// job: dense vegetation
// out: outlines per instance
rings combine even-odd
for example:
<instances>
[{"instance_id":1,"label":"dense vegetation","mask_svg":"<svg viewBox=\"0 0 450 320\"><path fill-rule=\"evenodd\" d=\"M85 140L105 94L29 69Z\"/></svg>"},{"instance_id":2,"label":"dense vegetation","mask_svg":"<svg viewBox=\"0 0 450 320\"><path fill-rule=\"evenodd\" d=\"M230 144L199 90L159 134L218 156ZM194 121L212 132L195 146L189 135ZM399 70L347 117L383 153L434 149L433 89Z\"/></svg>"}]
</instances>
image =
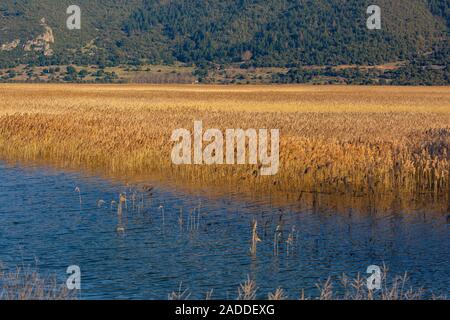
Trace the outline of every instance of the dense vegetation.
<instances>
[{"instance_id":1,"label":"dense vegetation","mask_svg":"<svg viewBox=\"0 0 450 320\"><path fill-rule=\"evenodd\" d=\"M218 65L239 64L245 68L258 67L281 67L290 69L290 74L283 73L272 77L273 81L288 82L304 82L317 75L327 77L329 73L326 68L315 72L302 70L304 66L375 65L398 61L407 61L402 69L384 73L356 73L350 77L340 73L337 77L346 77L346 82L352 83L449 84L449 45L450 11L447 0L331 0L189 0L118 0L80 0L76 2L82 9L82 31L68 31L65 25L66 9L72 1L32 0L6 0L0 3L0 45L19 39L24 43L42 33L41 18L45 18L55 35L55 42L52 46L54 54L45 56L40 52L24 52L20 46L10 51L0 51L0 68L9 68L21 63L33 65L96 65L102 68L116 65L167 64L183 63L198 68L197 74L201 75ZM375 3L382 7L382 30L370 30L366 29L367 7Z\"/></svg>"},{"instance_id":2,"label":"dense vegetation","mask_svg":"<svg viewBox=\"0 0 450 320\"><path fill-rule=\"evenodd\" d=\"M146 36L150 30L160 29L164 35L172 44L174 57L178 60L186 62L210 61L226 63L249 59L259 66L284 66L293 64L316 65L361 64L378 64L388 61L401 60L430 46L440 27L435 22L424 1L395 1L395 5L388 1L377 1L386 11L384 18L385 27L380 31L371 31L366 28L366 9L373 1L350 0L342 1L308 0L285 1L279 0L205 1L201 0L188 1L176 0L163 5L154 1L144 1L144 9L138 9L123 26L128 35ZM249 51L248 57L243 56Z\"/></svg>"}]
</instances>

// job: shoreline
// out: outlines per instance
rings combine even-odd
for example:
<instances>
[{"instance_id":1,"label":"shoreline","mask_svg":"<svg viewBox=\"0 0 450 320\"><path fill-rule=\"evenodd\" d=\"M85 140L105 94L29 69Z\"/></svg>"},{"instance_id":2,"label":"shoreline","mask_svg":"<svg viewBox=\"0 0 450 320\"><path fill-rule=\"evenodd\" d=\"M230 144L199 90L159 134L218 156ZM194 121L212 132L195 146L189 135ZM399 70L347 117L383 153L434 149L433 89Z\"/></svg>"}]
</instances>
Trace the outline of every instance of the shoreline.
<instances>
[{"instance_id":1,"label":"shoreline","mask_svg":"<svg viewBox=\"0 0 450 320\"><path fill-rule=\"evenodd\" d=\"M352 88L339 88L337 96L334 88L331 92L313 89L308 94L295 88L281 92L257 88L256 92L218 90L192 91L189 86L180 90L170 86L132 86L116 91L114 86L105 90L103 86L86 86L80 91L75 87L43 85L8 86L0 85L4 98L0 103L0 153L2 159L55 164L65 168L78 168L100 172L106 176L130 181L155 177L164 181L166 176L187 186L217 187L229 185L247 193L293 195L294 199L310 194L369 199L386 198L423 199L445 206L449 197L450 88L428 89L425 94L410 88L388 105L378 89L362 88L363 95ZM262 177L255 173L257 166L192 165L176 166L170 163L171 142L170 137L172 130L182 127L190 128L196 119L202 119L206 126L216 128L279 128L281 133L280 168L278 175L271 177ZM449 101L436 111L429 111L441 101ZM339 102L333 112L329 111L336 98Z\"/></svg>"}]
</instances>

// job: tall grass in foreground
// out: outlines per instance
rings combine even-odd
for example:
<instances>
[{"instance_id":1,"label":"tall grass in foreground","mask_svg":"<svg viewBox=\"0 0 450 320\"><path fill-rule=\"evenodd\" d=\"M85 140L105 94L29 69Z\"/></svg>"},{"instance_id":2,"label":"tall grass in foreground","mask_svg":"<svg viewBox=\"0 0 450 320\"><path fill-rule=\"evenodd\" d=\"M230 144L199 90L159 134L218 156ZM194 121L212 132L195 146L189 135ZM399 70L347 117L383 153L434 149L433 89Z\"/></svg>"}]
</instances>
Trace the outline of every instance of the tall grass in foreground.
<instances>
[{"instance_id":1,"label":"tall grass in foreground","mask_svg":"<svg viewBox=\"0 0 450 320\"><path fill-rule=\"evenodd\" d=\"M290 296L280 287L271 292L261 294L256 282L249 277L238 286L236 300L252 300L265 298L269 300L311 300L315 299L322 300L410 300L433 299L448 299L443 295L437 296L429 293L420 288L416 289L409 286L407 274L389 279L386 266L382 274L382 286L380 290L374 291L367 289L366 279L359 275L352 279L344 275L335 284L330 277L324 282L316 284L317 294L311 297L307 297L304 290L299 291L299 296ZM69 291L65 285L58 284L54 277L43 278L35 271L18 267L14 272L3 272L0 268L0 300L73 300L79 298L73 291ZM191 299L191 292L180 283L178 289L168 295L168 300L186 300ZM206 300L214 300L214 290L209 290L205 296Z\"/></svg>"},{"instance_id":2,"label":"tall grass in foreground","mask_svg":"<svg viewBox=\"0 0 450 320\"><path fill-rule=\"evenodd\" d=\"M359 275L352 279L343 274L341 278L335 284L330 277L324 282L316 284L317 290L317 295L310 297L306 297L304 289L300 291L298 296L289 296L284 289L280 287L266 294L265 298L269 300L420 300L424 299L441 300L445 300L448 298L443 295L438 296L426 292L422 288L415 289L410 287L407 273L402 276L397 276L391 279L388 276L388 269L384 267L382 275L382 285L380 290L369 290L366 285L367 280ZM262 299L264 294L261 295L257 283L249 277L237 288L237 300L251 300ZM174 300L188 300L191 296L189 289L182 289L182 283L177 291L169 295L169 299ZM213 299L212 295L214 291L212 290L206 294L207 301Z\"/></svg>"},{"instance_id":3,"label":"tall grass in foreground","mask_svg":"<svg viewBox=\"0 0 450 320\"><path fill-rule=\"evenodd\" d=\"M76 294L68 290L66 284L59 284L55 277L49 277L45 278L41 277L37 271L33 271L29 269L19 267L13 272L3 272L0 266L0 300L73 300L77 298Z\"/></svg>"}]
</instances>

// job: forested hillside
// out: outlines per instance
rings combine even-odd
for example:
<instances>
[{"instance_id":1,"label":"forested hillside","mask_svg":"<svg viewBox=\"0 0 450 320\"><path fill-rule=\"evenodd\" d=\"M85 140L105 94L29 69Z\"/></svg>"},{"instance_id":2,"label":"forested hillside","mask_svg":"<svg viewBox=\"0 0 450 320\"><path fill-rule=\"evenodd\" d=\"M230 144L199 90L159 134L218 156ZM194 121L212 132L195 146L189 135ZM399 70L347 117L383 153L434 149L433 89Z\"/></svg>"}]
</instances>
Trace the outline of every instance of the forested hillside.
<instances>
[{"instance_id":1,"label":"forested hillside","mask_svg":"<svg viewBox=\"0 0 450 320\"><path fill-rule=\"evenodd\" d=\"M74 1L62 0L3 0L0 4L0 68L10 68L22 63L33 65L97 65L102 67L122 65L159 64L172 65L180 63L207 71L215 65L227 65L238 64L245 68L252 67L278 67L287 68L294 72L306 66L319 66L328 67L346 65L370 66L403 61L408 63L402 65L411 70L431 70L437 73L427 76L431 82L445 83L448 79L449 43L450 12L448 0L207 0L76 0L82 11L82 30L70 30L66 28L66 9ZM367 30L367 7L373 3L382 8L382 30ZM290 82L292 77L272 77ZM304 77L293 77L301 82ZM412 77L402 73L401 78Z\"/></svg>"},{"instance_id":2,"label":"forested hillside","mask_svg":"<svg viewBox=\"0 0 450 320\"><path fill-rule=\"evenodd\" d=\"M251 52L253 61L260 66L283 66L291 64L320 65L361 64L377 64L389 61L402 60L415 53L425 52L442 33L444 28L428 9L425 1L420 0L396 1L382 0L376 1L383 10L383 28L379 31L367 30L366 25L367 16L366 9L374 1L348 0L343 1L309 0L244 0L240 1L202 0L174 0L161 4L154 1L145 1L144 8L138 9L124 25L124 30L131 36L147 37L149 32L157 27L172 44L174 58L185 62L212 61L225 63L242 60L242 54L247 51ZM442 12L436 8L435 13Z\"/></svg>"}]
</instances>

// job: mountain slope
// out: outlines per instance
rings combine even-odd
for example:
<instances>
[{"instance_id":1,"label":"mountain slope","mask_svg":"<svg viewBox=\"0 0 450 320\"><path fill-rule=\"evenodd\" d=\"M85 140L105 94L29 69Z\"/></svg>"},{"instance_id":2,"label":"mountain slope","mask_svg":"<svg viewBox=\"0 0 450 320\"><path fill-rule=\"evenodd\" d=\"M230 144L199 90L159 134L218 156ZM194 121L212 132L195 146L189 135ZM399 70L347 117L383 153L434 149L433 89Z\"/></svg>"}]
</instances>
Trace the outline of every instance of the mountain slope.
<instances>
[{"instance_id":1,"label":"mountain slope","mask_svg":"<svg viewBox=\"0 0 450 320\"><path fill-rule=\"evenodd\" d=\"M438 48L444 51L444 60L448 51L449 5L447 0L232 0L78 0L77 4L82 8L82 29L69 31L66 27L66 8L73 3L69 0L3 0L0 4L0 67L4 68L22 63L46 65L51 64L88 64L107 65L147 63L159 63L172 64L177 61L189 64L202 65L206 63L228 64L245 61L247 65L272 67L277 66L283 67L309 65L372 65L409 59L434 52ZM366 8L372 4L378 4L382 9L382 30L366 30ZM34 43L30 50L24 50L29 42Z\"/></svg>"},{"instance_id":2,"label":"mountain slope","mask_svg":"<svg viewBox=\"0 0 450 320\"><path fill-rule=\"evenodd\" d=\"M443 35L445 27L442 21L437 21L423 0L400 0L396 1L382 0L376 2L382 8L383 28L379 31L371 31L366 28L366 9L374 1L348 0L336 0L332 1L318 0L244 0L235 2L215 0L206 1L200 0L187 1L181 0L172 0L162 4L154 1L146 1L143 9L138 9L126 23L124 29L129 34L145 36L147 32L153 28L161 29L171 41L175 56L179 61L192 62L201 60L221 62L239 61L243 52L250 50L257 65L284 65L298 62L311 65L326 64L379 63L404 59L410 54L426 51L436 39Z\"/></svg>"}]
</instances>

